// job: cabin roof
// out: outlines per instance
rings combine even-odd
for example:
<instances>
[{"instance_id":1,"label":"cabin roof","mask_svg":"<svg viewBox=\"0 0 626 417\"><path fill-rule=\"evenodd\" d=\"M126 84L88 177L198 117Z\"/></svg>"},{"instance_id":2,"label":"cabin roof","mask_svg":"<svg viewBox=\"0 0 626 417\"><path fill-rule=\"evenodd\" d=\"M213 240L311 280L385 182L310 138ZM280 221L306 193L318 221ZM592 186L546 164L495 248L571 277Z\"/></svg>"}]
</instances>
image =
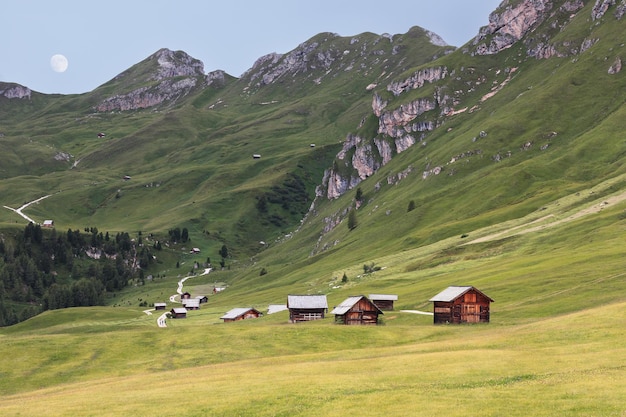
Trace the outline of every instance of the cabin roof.
<instances>
[{"instance_id":1,"label":"cabin roof","mask_svg":"<svg viewBox=\"0 0 626 417\"><path fill-rule=\"evenodd\" d=\"M397 301L398 299L398 295L388 294L370 294L369 296L370 300L380 300Z\"/></svg>"},{"instance_id":2,"label":"cabin roof","mask_svg":"<svg viewBox=\"0 0 626 417\"><path fill-rule=\"evenodd\" d=\"M284 304L270 304L268 307L267 315L268 314L273 314L282 311L287 310L287 306Z\"/></svg>"},{"instance_id":3,"label":"cabin roof","mask_svg":"<svg viewBox=\"0 0 626 417\"><path fill-rule=\"evenodd\" d=\"M332 310L330 314L341 315L346 313L356 304L363 298L367 299L365 296L362 295L358 296L352 296L347 298L341 303ZM380 314L384 314L374 303L370 302L374 308L380 312Z\"/></svg>"},{"instance_id":4,"label":"cabin roof","mask_svg":"<svg viewBox=\"0 0 626 417\"><path fill-rule=\"evenodd\" d=\"M288 295L288 300L287 304L288 308L320 309L321 308L327 309L328 305L326 295Z\"/></svg>"},{"instance_id":5,"label":"cabin roof","mask_svg":"<svg viewBox=\"0 0 626 417\"><path fill-rule=\"evenodd\" d=\"M485 297L492 302L494 301L489 297L474 287L472 286L450 286L433 297L428 301L435 302L451 302L472 289Z\"/></svg>"},{"instance_id":6,"label":"cabin roof","mask_svg":"<svg viewBox=\"0 0 626 417\"><path fill-rule=\"evenodd\" d=\"M186 307L199 307L200 301L200 299L196 298L187 298L189 299L185 299L181 300L182 304Z\"/></svg>"},{"instance_id":7,"label":"cabin roof","mask_svg":"<svg viewBox=\"0 0 626 417\"><path fill-rule=\"evenodd\" d=\"M224 315L220 318L223 319L234 319L252 310L257 312L258 313L259 313L256 309L249 307L245 308L234 308L229 311Z\"/></svg>"},{"instance_id":8,"label":"cabin roof","mask_svg":"<svg viewBox=\"0 0 626 417\"><path fill-rule=\"evenodd\" d=\"M183 307L176 307L171 310L176 314L182 314L187 313L187 309Z\"/></svg>"}]
</instances>

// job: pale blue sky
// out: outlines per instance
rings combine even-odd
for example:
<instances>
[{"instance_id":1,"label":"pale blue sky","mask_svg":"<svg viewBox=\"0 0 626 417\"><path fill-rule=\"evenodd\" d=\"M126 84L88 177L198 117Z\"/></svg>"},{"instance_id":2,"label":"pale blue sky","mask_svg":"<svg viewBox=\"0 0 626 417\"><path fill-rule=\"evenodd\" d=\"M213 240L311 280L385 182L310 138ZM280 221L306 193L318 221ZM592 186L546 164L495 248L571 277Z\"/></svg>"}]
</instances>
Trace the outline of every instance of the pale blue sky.
<instances>
[{"instance_id":1,"label":"pale blue sky","mask_svg":"<svg viewBox=\"0 0 626 417\"><path fill-rule=\"evenodd\" d=\"M221 69L237 77L252 66L257 58L272 52L286 53L318 33L331 32L344 36L353 36L365 32L397 34L406 33L411 26L419 26L437 33L450 45L460 46L473 38L480 28L488 23L488 16L502 0L313 0L242 0L238 1L182 0L171 1L161 0L8 0L2 2L2 22L0 26L0 81L15 82L44 93L84 93L94 89L163 47L186 52L204 63L205 72ZM55 54L64 54L70 63L67 71L58 74L50 68L50 57Z\"/></svg>"}]
</instances>

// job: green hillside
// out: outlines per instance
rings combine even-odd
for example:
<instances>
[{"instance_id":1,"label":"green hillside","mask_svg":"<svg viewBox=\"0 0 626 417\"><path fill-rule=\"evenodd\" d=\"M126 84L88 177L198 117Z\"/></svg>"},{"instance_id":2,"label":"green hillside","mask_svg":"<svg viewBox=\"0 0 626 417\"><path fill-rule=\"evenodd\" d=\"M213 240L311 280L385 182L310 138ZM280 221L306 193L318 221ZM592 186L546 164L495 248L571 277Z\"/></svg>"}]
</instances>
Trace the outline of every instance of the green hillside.
<instances>
[{"instance_id":1,"label":"green hillside","mask_svg":"<svg viewBox=\"0 0 626 417\"><path fill-rule=\"evenodd\" d=\"M522 38L493 54L479 54L480 45L472 40L458 50L434 45L420 27L390 38L367 33L349 39L322 32L285 57L266 56L238 80L228 76L213 84L198 76L185 95L148 108L99 112L93 109L109 96L159 90L153 59L147 59L92 92L76 96L49 96L33 93L29 101L0 100L0 110L11 117L0 119L0 194L3 206L15 208L46 195L51 195L23 211L37 221L53 218L58 232L95 226L102 231L130 233L151 245L175 227L188 228L191 241L166 246L144 272L152 278L106 294L105 306L52 310L0 331L0 380L0 415L146 415L183 413L193 416L319 416L358 415L619 416L626 414L624 321L626 302L624 235L626 228L625 72L614 68L625 59L623 1L596 17L597 4L557 1ZM285 304L288 294L325 294L331 309L351 295L398 294L394 311L385 311L379 326L340 326L331 315L315 322L290 324L287 311L266 315L269 304ZM432 305L429 299L450 285L473 285L493 299L490 324L433 326ZM435 126L422 132L393 121L417 142L384 163L377 142L399 150L398 140L380 132L383 117L372 110L377 98L386 112L398 115L422 99L436 104L409 122ZM181 279L189 276L182 287L193 295L209 295L209 301L183 319L167 319L167 328L158 327L154 302L166 302L169 310ZM443 67L447 75L398 92L386 87ZM346 145L352 134L358 136L375 170L357 181L359 148ZM265 316L228 324L219 318L234 307L255 307ZM0 211L2 237L22 229L27 222L11 210ZM354 181L339 198L326 198L328 172L337 174L334 180ZM221 269L219 250L225 245L229 253ZM199 273L210 256L213 268L207 275ZM484 42L501 42L497 32L484 36ZM523 3L503 4L497 13Z\"/></svg>"}]
</instances>

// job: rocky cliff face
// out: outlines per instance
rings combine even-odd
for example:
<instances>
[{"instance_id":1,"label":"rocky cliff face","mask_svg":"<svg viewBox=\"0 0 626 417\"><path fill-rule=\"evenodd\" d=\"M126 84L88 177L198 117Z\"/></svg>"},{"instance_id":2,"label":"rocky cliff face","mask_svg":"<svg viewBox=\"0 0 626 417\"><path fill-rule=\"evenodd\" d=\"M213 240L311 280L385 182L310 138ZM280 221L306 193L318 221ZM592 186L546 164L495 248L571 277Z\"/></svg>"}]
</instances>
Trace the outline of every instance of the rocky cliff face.
<instances>
[{"instance_id":1,"label":"rocky cliff face","mask_svg":"<svg viewBox=\"0 0 626 417\"><path fill-rule=\"evenodd\" d=\"M8 99L23 99L25 98L30 99L31 97L32 91L28 88L18 84L8 83L0 83L0 96L4 97Z\"/></svg>"},{"instance_id":2,"label":"rocky cliff face","mask_svg":"<svg viewBox=\"0 0 626 417\"><path fill-rule=\"evenodd\" d=\"M390 110L389 102L376 92L372 96L372 112L378 119L377 137L371 139L348 135L334 167L326 171L322 185L318 190L318 195L332 199L337 198L390 161L393 156L424 140L427 133L442 125L446 117L479 108L481 103L495 95L508 84L517 69L510 66L496 72L505 78L494 80L492 89L471 106L455 109L460 100L459 96L469 93L476 87L488 81L484 75L476 76L470 68L451 70L441 65L420 69L406 79L390 81L385 89L396 97L421 88L426 84L437 83L434 94L412 99ZM462 52L474 55L491 55L500 53L521 41L526 49L527 56L539 59L545 59L555 56L566 56L582 54L599 40L592 37L553 42L551 37L560 32L585 6L583 0L570 0L562 2L554 0L504 0L497 10L490 15L489 22L465 48ZM626 0L596 0L590 15L592 22L602 18L614 8L613 16L620 20L626 11ZM447 77L459 80L467 79L464 84L474 85L465 91L456 91L452 94L446 92L450 90L445 83ZM618 74L622 67L622 59L618 55L608 69L609 74ZM423 178L441 173L443 168L435 165L424 171ZM481 150L472 150L470 154L480 154ZM451 158L451 164L462 156Z\"/></svg>"},{"instance_id":3,"label":"rocky cliff face","mask_svg":"<svg viewBox=\"0 0 626 417\"><path fill-rule=\"evenodd\" d=\"M286 85L305 81L321 85L325 79L335 77L343 73L352 73L371 77L370 71L375 67L382 65L387 71L395 71L402 61L400 51L411 36L418 37L423 36L433 45L443 48L447 51L451 51L455 48L447 46L443 39L434 33L418 28L412 28L407 36L386 34L380 35L364 34L348 38L344 38L332 33L323 33L301 44L292 51L286 54L269 54L258 59L250 70L242 75L242 81L246 83L246 91L254 92L266 85L280 82ZM399 85L392 88L403 88L408 87ZM425 74L425 79L430 76Z\"/></svg>"},{"instance_id":4,"label":"rocky cliff face","mask_svg":"<svg viewBox=\"0 0 626 417\"><path fill-rule=\"evenodd\" d=\"M505 0L501 5L499 9L491 14L489 18L489 24L482 28L472 43L475 47L474 52L478 55L484 55L495 54L511 46L518 41L530 30L544 20L548 12L552 9L553 5L551 0L524 0L515 5L511 6L509 0Z\"/></svg>"},{"instance_id":5,"label":"rocky cliff face","mask_svg":"<svg viewBox=\"0 0 626 417\"><path fill-rule=\"evenodd\" d=\"M563 2L558 6L559 1L551 0L524 0L515 4L510 0L505 0L498 9L490 15L489 24L481 29L471 43L471 48L465 50L477 55L485 55L496 54L521 40L526 47L526 52L529 56L541 59L546 59L554 56L563 57L575 55L582 53L589 49L598 40L593 38L574 38L553 42L549 33L555 30L562 31L569 22L586 6L582 0L570 0ZM596 0L591 10L591 20L595 21L602 18L609 10L613 6L617 4L617 0ZM621 0L615 9L614 16L620 20L626 11L626 0ZM543 25L547 30L534 33L530 36L526 36Z\"/></svg>"},{"instance_id":6,"label":"rocky cliff face","mask_svg":"<svg viewBox=\"0 0 626 417\"><path fill-rule=\"evenodd\" d=\"M132 85L149 83L149 85L134 89L126 93L115 95L107 98L94 107L97 112L123 111L133 110L153 107L164 104L168 105L187 95L192 89L225 82L223 71L216 71L205 76L203 63L181 51L173 51L162 48L141 64L152 68L145 74L138 74L132 69L117 76L114 81L122 82L128 79L132 79Z\"/></svg>"}]
</instances>

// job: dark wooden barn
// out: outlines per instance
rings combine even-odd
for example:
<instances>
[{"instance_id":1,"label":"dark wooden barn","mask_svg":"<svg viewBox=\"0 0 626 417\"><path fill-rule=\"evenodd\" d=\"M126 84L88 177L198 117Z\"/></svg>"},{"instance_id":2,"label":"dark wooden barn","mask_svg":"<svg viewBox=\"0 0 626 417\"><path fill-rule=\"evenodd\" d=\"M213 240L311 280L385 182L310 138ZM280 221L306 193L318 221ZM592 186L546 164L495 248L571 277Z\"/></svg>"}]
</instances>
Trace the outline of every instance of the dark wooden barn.
<instances>
[{"instance_id":1,"label":"dark wooden barn","mask_svg":"<svg viewBox=\"0 0 626 417\"><path fill-rule=\"evenodd\" d=\"M199 300L201 304L203 303L207 303L208 301L208 297L206 296L197 296L194 298L199 299Z\"/></svg>"},{"instance_id":2,"label":"dark wooden barn","mask_svg":"<svg viewBox=\"0 0 626 417\"><path fill-rule=\"evenodd\" d=\"M477 289L471 286L450 286L429 300L434 303L434 323L477 323L481 322L488 323L490 320L490 303L494 301L489 297Z\"/></svg>"},{"instance_id":3,"label":"dark wooden barn","mask_svg":"<svg viewBox=\"0 0 626 417\"><path fill-rule=\"evenodd\" d=\"M378 324L378 316L384 314L378 306L368 299L366 296L361 295L349 297L331 311L331 314L335 314L335 322L340 324L353 325Z\"/></svg>"},{"instance_id":4,"label":"dark wooden barn","mask_svg":"<svg viewBox=\"0 0 626 417\"><path fill-rule=\"evenodd\" d=\"M390 294L370 294L369 299L381 310L386 311L390 311L394 310L394 302L398 300L398 296Z\"/></svg>"},{"instance_id":5,"label":"dark wooden barn","mask_svg":"<svg viewBox=\"0 0 626 417\"><path fill-rule=\"evenodd\" d=\"M253 308L234 308L228 312L220 318L226 322L232 322L246 319L262 317L262 313L257 310Z\"/></svg>"},{"instance_id":6,"label":"dark wooden barn","mask_svg":"<svg viewBox=\"0 0 626 417\"><path fill-rule=\"evenodd\" d=\"M289 320L292 323L315 320L324 318L328 308L327 299L325 295L288 295L287 306L290 315Z\"/></svg>"},{"instance_id":7,"label":"dark wooden barn","mask_svg":"<svg viewBox=\"0 0 626 417\"><path fill-rule=\"evenodd\" d=\"M166 307L166 303L162 302L156 302L158 303L154 303L154 306L155 310L165 310Z\"/></svg>"}]
</instances>

